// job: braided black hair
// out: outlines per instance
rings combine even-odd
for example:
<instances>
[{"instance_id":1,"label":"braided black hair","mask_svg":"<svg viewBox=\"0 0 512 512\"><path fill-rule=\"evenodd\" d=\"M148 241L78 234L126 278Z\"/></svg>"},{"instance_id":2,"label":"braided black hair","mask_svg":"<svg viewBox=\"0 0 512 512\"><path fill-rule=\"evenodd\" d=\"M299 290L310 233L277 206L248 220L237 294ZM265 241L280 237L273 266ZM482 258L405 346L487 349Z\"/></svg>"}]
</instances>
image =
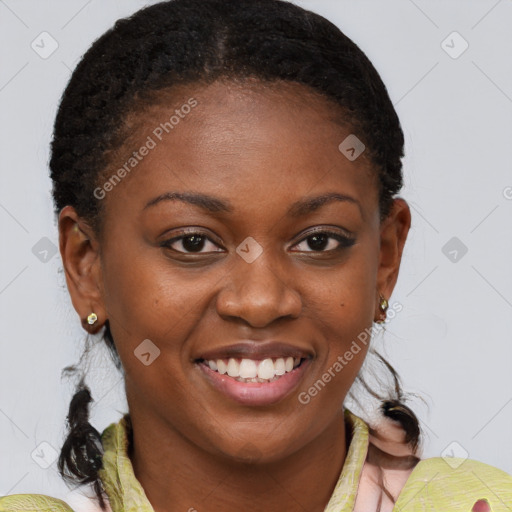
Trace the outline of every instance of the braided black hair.
<instances>
[{"instance_id":1,"label":"braided black hair","mask_svg":"<svg viewBox=\"0 0 512 512\"><path fill-rule=\"evenodd\" d=\"M102 510L107 510L103 496L104 490L101 481L97 476L99 470L103 467L102 458L103 452L100 433L89 423L89 404L92 400L90 391L82 376L70 404L67 418L68 434L60 453L58 461L58 468L61 475L66 482L82 484L91 483L95 492Z\"/></svg>"},{"instance_id":2,"label":"braided black hair","mask_svg":"<svg viewBox=\"0 0 512 512\"><path fill-rule=\"evenodd\" d=\"M366 155L371 158L377 176L381 221L389 214L394 195L403 187L402 164L404 138L398 117L380 76L365 54L336 26L321 16L283 0L170 0L146 7L117 22L91 45L75 69L63 94L56 117L51 150L50 167L56 216L66 204L73 206L79 215L89 223L99 238L102 232L103 202L92 193L108 176L110 158L131 135L124 121L147 101L158 101L158 91L185 83L210 83L220 78L239 79L253 77L265 82L288 81L302 84L336 103L343 113L343 121L349 124L366 146ZM83 452L95 454L97 436L88 426L87 408L90 395L83 387L74 397L69 411L73 426L62 449L60 460L63 476L65 467L81 482L95 482L100 490L97 465L72 456ZM400 416L383 407L383 413L401 423L408 435L408 439L415 447L419 438L419 422L410 409L404 407ZM102 336L114 355L117 368L121 367L108 322Z\"/></svg>"}]
</instances>

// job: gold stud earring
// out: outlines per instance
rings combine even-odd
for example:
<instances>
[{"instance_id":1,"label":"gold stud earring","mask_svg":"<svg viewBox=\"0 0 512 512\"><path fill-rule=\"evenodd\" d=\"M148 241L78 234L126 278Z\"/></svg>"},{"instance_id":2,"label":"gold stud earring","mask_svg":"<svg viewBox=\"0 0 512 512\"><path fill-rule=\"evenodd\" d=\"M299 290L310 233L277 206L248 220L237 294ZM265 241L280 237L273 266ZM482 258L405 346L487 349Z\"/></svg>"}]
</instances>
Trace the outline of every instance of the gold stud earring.
<instances>
[{"instance_id":1,"label":"gold stud earring","mask_svg":"<svg viewBox=\"0 0 512 512\"><path fill-rule=\"evenodd\" d=\"M388 308L389 304L388 302L383 295L379 293L379 300L380 298L379 305L380 315L379 319L376 320L376 323L383 324L386 318L386 312Z\"/></svg>"},{"instance_id":2,"label":"gold stud earring","mask_svg":"<svg viewBox=\"0 0 512 512\"><path fill-rule=\"evenodd\" d=\"M90 325L94 324L97 320L98 319L97 315L93 312L88 315L87 320L88 324Z\"/></svg>"}]
</instances>

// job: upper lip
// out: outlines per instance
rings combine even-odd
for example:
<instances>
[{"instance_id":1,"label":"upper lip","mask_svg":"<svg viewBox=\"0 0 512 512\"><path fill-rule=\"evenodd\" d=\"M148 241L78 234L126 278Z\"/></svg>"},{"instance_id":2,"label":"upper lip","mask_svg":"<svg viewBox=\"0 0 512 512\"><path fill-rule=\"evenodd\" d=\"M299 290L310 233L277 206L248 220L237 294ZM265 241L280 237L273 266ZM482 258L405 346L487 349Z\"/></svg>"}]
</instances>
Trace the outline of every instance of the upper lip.
<instances>
[{"instance_id":1,"label":"upper lip","mask_svg":"<svg viewBox=\"0 0 512 512\"><path fill-rule=\"evenodd\" d=\"M209 350L201 353L195 360L211 360L235 358L243 358L259 360L259 359L287 357L302 358L308 358L313 356L312 351L280 341L242 341L237 343Z\"/></svg>"}]
</instances>

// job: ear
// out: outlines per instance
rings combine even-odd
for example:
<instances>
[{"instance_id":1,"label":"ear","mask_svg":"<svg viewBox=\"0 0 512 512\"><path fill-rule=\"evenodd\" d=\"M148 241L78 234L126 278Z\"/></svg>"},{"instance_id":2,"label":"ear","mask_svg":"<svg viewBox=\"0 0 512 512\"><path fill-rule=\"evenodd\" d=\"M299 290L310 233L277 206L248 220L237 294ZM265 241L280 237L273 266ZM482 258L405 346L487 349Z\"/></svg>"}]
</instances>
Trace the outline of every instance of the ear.
<instances>
[{"instance_id":1,"label":"ear","mask_svg":"<svg viewBox=\"0 0 512 512\"><path fill-rule=\"evenodd\" d=\"M397 281L402 254L411 223L411 216L409 207L406 201L401 198L395 198L390 213L387 218L382 221L380 232L380 259L377 277L377 304L379 300L379 293L383 295L387 300L390 297Z\"/></svg>"},{"instance_id":2,"label":"ear","mask_svg":"<svg viewBox=\"0 0 512 512\"><path fill-rule=\"evenodd\" d=\"M64 268L68 290L74 307L80 317L82 325L87 332L95 333L100 330L106 319L106 315L103 298L101 268L99 253L99 244L90 226L78 216L74 208L70 206L66 206L60 211L58 224L59 230L59 246ZM93 312L98 316L95 323L90 326L87 320L88 315Z\"/></svg>"}]
</instances>

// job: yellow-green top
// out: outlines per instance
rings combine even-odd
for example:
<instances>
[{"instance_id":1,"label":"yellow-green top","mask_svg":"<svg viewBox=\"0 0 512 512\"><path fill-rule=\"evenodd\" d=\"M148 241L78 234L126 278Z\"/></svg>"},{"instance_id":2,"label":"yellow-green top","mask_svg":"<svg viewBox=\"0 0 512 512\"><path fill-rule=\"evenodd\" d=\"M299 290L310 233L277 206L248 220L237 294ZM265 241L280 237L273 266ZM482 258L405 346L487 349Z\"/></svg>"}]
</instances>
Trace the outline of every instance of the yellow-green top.
<instances>
[{"instance_id":1,"label":"yellow-green top","mask_svg":"<svg viewBox=\"0 0 512 512\"><path fill-rule=\"evenodd\" d=\"M470 512L475 502L480 499L487 499L493 512L512 512L512 476L495 467L468 459L450 459L450 465L441 457L422 460L415 466L400 494L392 512ZM128 439L127 414L116 423L111 424L102 432L102 443L104 448L103 467L100 471L100 477L105 487L112 512L154 512L152 507L140 483L135 477L131 461L127 455ZM347 425L352 428L352 437L341 474L324 512L353 512L362 469L368 452L369 440L369 426L361 419L345 408L345 417ZM0 498L0 512L76 512L62 500L39 494L16 494Z\"/></svg>"}]
</instances>

